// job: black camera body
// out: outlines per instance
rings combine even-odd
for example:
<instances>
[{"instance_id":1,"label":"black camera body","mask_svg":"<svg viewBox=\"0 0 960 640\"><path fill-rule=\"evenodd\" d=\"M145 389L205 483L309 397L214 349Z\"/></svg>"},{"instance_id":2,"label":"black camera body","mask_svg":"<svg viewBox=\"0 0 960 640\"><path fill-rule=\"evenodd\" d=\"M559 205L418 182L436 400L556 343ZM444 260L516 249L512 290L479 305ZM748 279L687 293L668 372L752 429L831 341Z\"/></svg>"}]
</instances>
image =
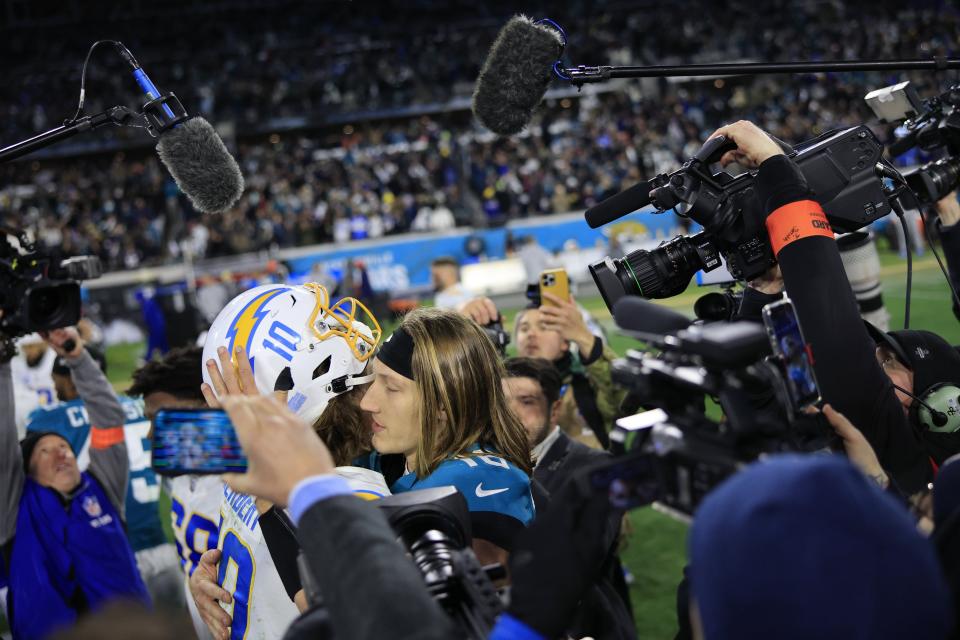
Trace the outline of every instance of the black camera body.
<instances>
[{"instance_id":1,"label":"black camera body","mask_svg":"<svg viewBox=\"0 0 960 640\"><path fill-rule=\"evenodd\" d=\"M629 389L628 402L644 411L617 421L610 438L621 454L601 470L606 485L617 486L622 493L642 497L634 506L656 502L658 507L685 518L690 517L706 494L736 470L767 453L824 451L836 447L836 437L819 415L811 416L790 411L783 371L766 358L772 352L764 326L750 322L717 322L690 327L653 341L662 351L658 356L634 350L612 363L612 381ZM775 395L773 405L784 408L779 412L756 412L755 399L763 392ZM727 418L719 423L706 416L704 398L715 398Z\"/></svg>"},{"instance_id":2,"label":"black camera body","mask_svg":"<svg viewBox=\"0 0 960 640\"><path fill-rule=\"evenodd\" d=\"M481 566L471 548L472 536L469 512L465 498L454 487L448 486L396 494L379 500L375 503L386 515L390 524L420 570L428 590L459 626L465 638L480 640L487 637L503 607L492 581L503 570L499 565L487 568Z\"/></svg>"},{"instance_id":3,"label":"black camera body","mask_svg":"<svg viewBox=\"0 0 960 640\"><path fill-rule=\"evenodd\" d=\"M647 298L666 298L684 292L696 270L709 271L721 265L719 257L723 256L731 274L738 280L749 281L764 273L776 263L765 227L765 212L757 194L755 172L747 172L735 177L725 172L713 173L709 167L735 146L721 136L707 141L698 153L672 174L662 174L649 181L649 203L661 212L671 209L701 224L705 230L692 236L679 236L651 251L637 250L619 259L606 258L588 267L609 308L623 295L637 295ZM787 154L797 163L835 230L845 232L858 230L892 211L876 166L882 162L883 145L866 126L857 126L828 133L806 142Z\"/></svg>"},{"instance_id":4,"label":"black camera body","mask_svg":"<svg viewBox=\"0 0 960 640\"><path fill-rule=\"evenodd\" d=\"M903 174L908 186L922 204L932 204L945 197L960 184L960 85L954 85L940 95L921 102L909 81L873 92L867 96L867 102L883 122L903 122L906 132L905 136L891 145L891 155L897 156L915 147L929 153L943 152L944 157L916 168Z\"/></svg>"},{"instance_id":5,"label":"black camera body","mask_svg":"<svg viewBox=\"0 0 960 640\"><path fill-rule=\"evenodd\" d=\"M80 256L62 259L54 253L38 250L22 233L0 228L0 308L3 312L3 317L0 321L0 332L9 337L15 337L38 331L46 331L76 324L81 317L81 295L78 281L97 278L102 272L99 259L92 256ZM9 240L10 234L17 238L20 247L15 247Z\"/></svg>"}]
</instances>

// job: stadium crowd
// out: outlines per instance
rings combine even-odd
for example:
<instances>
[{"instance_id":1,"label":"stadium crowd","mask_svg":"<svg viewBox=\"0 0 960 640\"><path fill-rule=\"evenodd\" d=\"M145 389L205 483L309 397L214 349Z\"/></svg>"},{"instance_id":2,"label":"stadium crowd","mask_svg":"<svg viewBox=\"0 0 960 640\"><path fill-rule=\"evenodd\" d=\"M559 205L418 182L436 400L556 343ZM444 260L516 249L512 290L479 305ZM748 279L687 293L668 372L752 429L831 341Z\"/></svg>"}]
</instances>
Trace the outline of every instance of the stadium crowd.
<instances>
[{"instance_id":1,"label":"stadium crowd","mask_svg":"<svg viewBox=\"0 0 960 640\"><path fill-rule=\"evenodd\" d=\"M199 258L464 225L500 224L515 217L582 209L650 174L672 169L695 151L704 134L735 116L753 118L783 140L798 141L834 126L869 120L861 96L899 77L862 74L745 78L695 82L626 84L623 91L549 100L527 136L502 141L476 128L465 110L421 113L426 106L468 96L487 47L500 23L499 4L482 16L465 13L437 32L435 7L427 2L422 15L396 34L385 19L376 42L349 34L366 33L371 25L347 21L328 33L329 18L315 21L317 32L306 38L282 12L251 13L237 32L178 31L165 36L180 45L171 64L169 47L129 41L157 56L155 81L182 91L185 104L215 122L230 122L236 134L236 154L249 185L240 205L223 215L198 215L178 192L152 153L136 148L91 157L24 161L0 168L0 212L28 227L46 244L100 256L109 269L131 268L188 255ZM573 62L656 63L687 61L925 57L955 53L956 10L892 5L865 15L859 3L775 3L754 7L706 3L690 7L677 29L672 9L612 2L581 25L582 6L574 5L567 17ZM49 56L66 58L75 34L37 57L25 29L4 43L18 61L1 93L11 140L56 124L46 113L71 113L71 106L51 104L51 85L71 86L74 72L54 72ZM122 95L127 76L108 64L91 81L90 96ZM354 114L336 123L305 119L296 131L273 130L267 123L316 114ZM213 47L204 64L189 64L180 54ZM377 120L364 119L363 109L385 109Z\"/></svg>"},{"instance_id":2,"label":"stadium crowd","mask_svg":"<svg viewBox=\"0 0 960 640\"><path fill-rule=\"evenodd\" d=\"M647 82L552 98L526 134L504 141L478 130L463 109L253 133L244 126L311 113L354 114L363 109L417 109L465 96L507 6L496 2L483 9L415 2L407 21L366 15L352 3L309 8L248 1L231 27L164 26L131 47L151 49L152 38L176 44L167 79L214 121L231 123L246 190L237 208L214 216L194 213L153 155L131 146L96 156L28 159L0 168L3 222L28 227L42 243L69 253L94 253L114 270L188 257L197 258L506 220L585 207L652 173L670 170L715 134L738 144L721 159L755 171L763 237L777 263L746 286L732 324L700 325L645 352L633 351L626 366L553 270L528 292L528 305L507 319L493 300L465 293L455 258L433 260L434 305L406 310L396 323L316 282L180 292L181 307L204 306L204 338L179 325L182 346L152 340L159 356L139 364L123 394L108 381L101 334L87 318L26 328L28 300L73 305L29 291L0 303L0 608L14 640L140 637L226 639L382 638L529 640L636 637L634 612L620 557L626 509L656 501L691 518L686 570L675 575L677 638L947 640L960 629L960 350L923 328L888 332L865 322L823 205L798 167L764 131L788 140L807 139L830 127L864 121L862 94L896 78L861 75ZM954 53L958 12L948 5L855 4L780 0L763 5L692 2L685 15L644 2L576 3L558 18L575 33L590 20L570 50L617 61L882 57ZM36 107L65 77L47 71L76 34L34 57L31 28L55 38L61 28L40 22L4 44L21 61L0 95L11 121L48 127L48 112ZM786 293L803 328L797 357L815 373L816 400L793 398L797 361L767 357L763 314L786 307ZM960 207L954 190L934 207L950 279L960 280ZM143 26L145 4L111 16ZM619 419L656 407L642 418L656 423L629 429ZM723 331L722 356L707 351L711 330ZM715 423L705 407L710 396L727 415ZM696 223L716 222L694 209Z\"/></svg>"}]
</instances>

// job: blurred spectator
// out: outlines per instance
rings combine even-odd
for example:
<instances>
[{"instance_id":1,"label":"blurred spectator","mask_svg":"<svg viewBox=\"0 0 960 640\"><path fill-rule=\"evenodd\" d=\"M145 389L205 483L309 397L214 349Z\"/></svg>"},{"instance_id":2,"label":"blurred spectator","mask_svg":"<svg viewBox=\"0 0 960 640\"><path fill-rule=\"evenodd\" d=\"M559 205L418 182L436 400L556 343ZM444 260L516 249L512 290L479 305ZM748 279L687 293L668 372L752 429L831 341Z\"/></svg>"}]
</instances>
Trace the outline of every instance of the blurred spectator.
<instances>
[{"instance_id":1,"label":"blurred spectator","mask_svg":"<svg viewBox=\"0 0 960 640\"><path fill-rule=\"evenodd\" d=\"M481 12L427 1L411 7L390 2L357 7L280 2L297 10L264 9L257 3L227 10L217 3L195 3L190 11L225 19L204 21L182 20L181 7L151 18L151 30L141 30L136 7L98 19L98 28L113 23L147 68L167 71L153 78L162 86L174 85L187 107L236 132L236 154L249 186L239 206L223 215L197 215L177 190L151 151L131 149L78 159L31 159L0 167L0 216L29 228L44 245L101 256L108 269L131 269L182 256L201 258L333 241L339 243L415 230L446 230L454 224L503 223L513 218L585 208L651 174L671 170L695 151L708 133L733 118L747 118L788 142L808 139L830 128L873 120L861 98L868 90L910 77L926 97L938 82L928 74L825 74L644 82L597 88L573 98L549 98L525 134L502 140L476 128L465 109L478 69L496 32L516 7L507 3L487 2ZM960 15L954 7L887 1L871 3L711 3L699 0L687 4L679 22L674 8L641 2L558 5L533 2L524 10L574 24L567 50L588 63L645 64L741 60L913 58L956 55ZM36 22L0 27L0 48L12 62L0 91L0 109L11 143L72 113L76 70L65 73L63 61L86 50L89 31L74 24L54 28L35 15ZM89 66L88 112L94 112L132 95L133 84L112 57L103 54ZM118 129L112 144L144 144L141 131ZM402 29L392 18L399 9L406 16ZM106 130L96 140L111 142ZM32 37L42 25L44 38Z\"/></svg>"},{"instance_id":2,"label":"blurred spectator","mask_svg":"<svg viewBox=\"0 0 960 640\"><path fill-rule=\"evenodd\" d=\"M460 264L455 258L448 256L443 256L431 261L431 278L433 289L435 293L434 306L439 308L454 309L459 305L469 300L474 296L464 289L460 281Z\"/></svg>"},{"instance_id":3,"label":"blurred spectator","mask_svg":"<svg viewBox=\"0 0 960 640\"><path fill-rule=\"evenodd\" d=\"M800 638L943 639L954 626L949 592L931 544L918 533L904 507L885 495L846 460L832 457L779 456L750 466L712 492L697 511L690 535L692 609L700 615L691 615L703 638Z\"/></svg>"}]
</instances>

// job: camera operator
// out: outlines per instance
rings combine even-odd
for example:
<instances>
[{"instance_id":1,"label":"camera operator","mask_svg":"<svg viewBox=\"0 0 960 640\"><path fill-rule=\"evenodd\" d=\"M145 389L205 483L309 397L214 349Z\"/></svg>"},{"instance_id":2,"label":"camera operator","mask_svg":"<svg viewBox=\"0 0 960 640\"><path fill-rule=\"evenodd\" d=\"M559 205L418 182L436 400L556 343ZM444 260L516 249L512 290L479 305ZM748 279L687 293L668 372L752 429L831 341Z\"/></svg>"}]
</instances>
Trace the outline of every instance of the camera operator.
<instances>
[{"instance_id":1,"label":"camera operator","mask_svg":"<svg viewBox=\"0 0 960 640\"><path fill-rule=\"evenodd\" d=\"M90 454L90 471L81 472L69 443L55 432L33 432L17 446L13 389L9 362L13 344L5 340L6 361L0 367L0 393L2 400L0 480L3 513L0 519L0 538L10 586L8 606L15 638L38 638L63 625L71 624L81 615L117 598L133 599L149 605L150 600L124 529L124 504L129 464L123 430L124 412L108 381L86 349L75 328L53 330L45 339L58 355L65 357L93 424Z\"/></svg>"},{"instance_id":2,"label":"camera operator","mask_svg":"<svg viewBox=\"0 0 960 640\"><path fill-rule=\"evenodd\" d=\"M905 491L912 493L925 487L932 477L933 469L917 425L911 423L895 393L893 383L877 359L876 349L861 320L855 298L848 282L830 226L797 167L774 141L752 123L741 121L718 129L713 135L723 135L737 143L738 148L725 154L721 160L723 165L735 160L746 166L758 166L757 185L761 204L767 216L766 225L786 289L794 303L815 363L815 370L823 398L860 428L877 453L882 465ZM777 280L771 277L767 293L772 294Z\"/></svg>"},{"instance_id":3,"label":"camera operator","mask_svg":"<svg viewBox=\"0 0 960 640\"><path fill-rule=\"evenodd\" d=\"M525 428L534 463L533 477L552 495L559 499L562 486L579 471L610 458L609 453L591 448L568 437L557 425L560 402L561 377L555 367L546 359L515 357L504 361L506 373L502 383L511 409L516 414ZM620 514L613 514L601 536L606 553L600 562L606 569L581 604L572 627L574 637L589 636L606 638L632 637L635 632L628 589L624 579L623 567L617 554L621 525Z\"/></svg>"},{"instance_id":4,"label":"camera operator","mask_svg":"<svg viewBox=\"0 0 960 640\"><path fill-rule=\"evenodd\" d=\"M792 638L847 639L852 638L942 640L952 628L954 615L945 581L931 544L918 533L904 509L870 483L846 461L836 457L781 455L754 464L732 477L708 495L696 513L689 537L691 609L695 637L711 640L726 638Z\"/></svg>"},{"instance_id":5,"label":"camera operator","mask_svg":"<svg viewBox=\"0 0 960 640\"><path fill-rule=\"evenodd\" d=\"M612 382L610 365L617 356L601 337L591 331L574 299L562 300L546 292L542 305L518 311L513 321L514 333L518 356L530 358L543 358L553 363L562 375L561 401L557 422L564 433L587 444L599 443L603 448L609 448L608 428L619 412L619 408L626 392ZM483 326L499 319L499 313L494 303L488 298L475 298L457 309Z\"/></svg>"}]
</instances>

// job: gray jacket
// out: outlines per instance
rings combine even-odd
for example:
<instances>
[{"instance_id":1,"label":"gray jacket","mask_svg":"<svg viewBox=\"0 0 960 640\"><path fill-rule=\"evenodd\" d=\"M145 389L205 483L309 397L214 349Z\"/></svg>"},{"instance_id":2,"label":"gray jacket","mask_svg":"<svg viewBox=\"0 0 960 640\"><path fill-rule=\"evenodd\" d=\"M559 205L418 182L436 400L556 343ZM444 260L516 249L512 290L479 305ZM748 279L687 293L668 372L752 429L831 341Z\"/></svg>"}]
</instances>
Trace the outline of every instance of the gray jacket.
<instances>
[{"instance_id":1,"label":"gray jacket","mask_svg":"<svg viewBox=\"0 0 960 640\"><path fill-rule=\"evenodd\" d=\"M9 543L14 537L18 510L24 484L25 474L17 433L13 382L9 363L0 364L0 547ZM67 360L74 382L87 410L93 429L123 427L125 421L124 411L111 385L89 353L85 350L78 357ZM91 448L89 470L99 482L119 514L123 517L129 464L125 441L104 449Z\"/></svg>"}]
</instances>

